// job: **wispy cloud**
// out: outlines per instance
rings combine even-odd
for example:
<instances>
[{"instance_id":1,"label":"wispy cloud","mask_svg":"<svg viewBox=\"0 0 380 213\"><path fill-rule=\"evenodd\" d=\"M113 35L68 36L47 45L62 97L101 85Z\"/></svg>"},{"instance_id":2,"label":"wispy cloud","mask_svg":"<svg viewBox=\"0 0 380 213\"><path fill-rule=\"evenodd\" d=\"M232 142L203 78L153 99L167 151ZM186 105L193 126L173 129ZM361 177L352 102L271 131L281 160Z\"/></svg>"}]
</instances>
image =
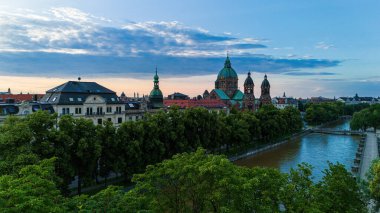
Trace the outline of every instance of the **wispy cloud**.
<instances>
[{"instance_id":1,"label":"wispy cloud","mask_svg":"<svg viewBox=\"0 0 380 213\"><path fill-rule=\"evenodd\" d=\"M143 73L149 72L156 64L163 68L163 73L173 75L198 75L214 73L221 67L227 50L232 54L234 67L238 70L254 70L259 72L276 73L296 72L302 69L311 69L338 66L342 61L307 58L297 58L295 54L292 58L282 59L260 54L260 49L268 49L267 40L248 37L241 38L230 33L214 34L205 29L190 27L176 21L170 22L131 22L120 24L103 17L98 17L73 8L53 8L48 11L38 12L27 10L4 11L0 12L0 73L18 75L37 75L41 73L53 75L70 75L74 73L89 73L93 75L106 74L122 75L126 74L139 76Z\"/></svg>"},{"instance_id":2,"label":"wispy cloud","mask_svg":"<svg viewBox=\"0 0 380 213\"><path fill-rule=\"evenodd\" d=\"M334 46L333 44L329 44L325 42L318 42L315 47L315 48L320 49L327 50L335 47Z\"/></svg>"},{"instance_id":3,"label":"wispy cloud","mask_svg":"<svg viewBox=\"0 0 380 213\"><path fill-rule=\"evenodd\" d=\"M329 76L330 75L336 75L336 73L330 72L285 72L287 73L282 73L286 75L297 76L306 76L321 75Z\"/></svg>"}]
</instances>

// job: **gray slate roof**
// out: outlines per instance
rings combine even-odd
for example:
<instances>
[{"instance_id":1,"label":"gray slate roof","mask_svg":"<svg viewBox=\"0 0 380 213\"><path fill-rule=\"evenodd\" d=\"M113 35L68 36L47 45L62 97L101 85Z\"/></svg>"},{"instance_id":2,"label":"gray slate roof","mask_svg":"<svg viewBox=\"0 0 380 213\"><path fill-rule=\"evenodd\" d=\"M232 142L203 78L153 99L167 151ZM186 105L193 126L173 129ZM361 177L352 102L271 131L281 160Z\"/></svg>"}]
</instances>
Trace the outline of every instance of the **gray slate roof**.
<instances>
[{"instance_id":1,"label":"gray slate roof","mask_svg":"<svg viewBox=\"0 0 380 213\"><path fill-rule=\"evenodd\" d=\"M122 103L114 91L108 89L100 85L95 82L87 82L69 81L61 85L53 88L47 91L44 97L41 99L41 103L47 103L55 105L80 105L84 103L88 96L93 95L98 95L105 99L107 104L120 104Z\"/></svg>"}]
</instances>

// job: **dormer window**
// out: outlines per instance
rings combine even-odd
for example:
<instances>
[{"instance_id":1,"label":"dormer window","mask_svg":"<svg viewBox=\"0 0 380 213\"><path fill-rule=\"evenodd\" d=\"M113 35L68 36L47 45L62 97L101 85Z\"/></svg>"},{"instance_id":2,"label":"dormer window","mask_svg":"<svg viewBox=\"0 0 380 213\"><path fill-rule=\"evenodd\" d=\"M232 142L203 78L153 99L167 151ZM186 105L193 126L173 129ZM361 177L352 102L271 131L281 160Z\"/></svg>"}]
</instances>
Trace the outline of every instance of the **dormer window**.
<instances>
[{"instance_id":1,"label":"dormer window","mask_svg":"<svg viewBox=\"0 0 380 213\"><path fill-rule=\"evenodd\" d=\"M114 102L115 100L115 98L110 98L112 99L110 100Z\"/></svg>"},{"instance_id":2,"label":"dormer window","mask_svg":"<svg viewBox=\"0 0 380 213\"><path fill-rule=\"evenodd\" d=\"M69 98L69 101L72 102L75 100L73 98Z\"/></svg>"},{"instance_id":3,"label":"dormer window","mask_svg":"<svg viewBox=\"0 0 380 213\"><path fill-rule=\"evenodd\" d=\"M55 96L52 101L53 102L55 102L57 98Z\"/></svg>"},{"instance_id":4,"label":"dormer window","mask_svg":"<svg viewBox=\"0 0 380 213\"><path fill-rule=\"evenodd\" d=\"M82 98L78 98L78 101L82 101Z\"/></svg>"}]
</instances>

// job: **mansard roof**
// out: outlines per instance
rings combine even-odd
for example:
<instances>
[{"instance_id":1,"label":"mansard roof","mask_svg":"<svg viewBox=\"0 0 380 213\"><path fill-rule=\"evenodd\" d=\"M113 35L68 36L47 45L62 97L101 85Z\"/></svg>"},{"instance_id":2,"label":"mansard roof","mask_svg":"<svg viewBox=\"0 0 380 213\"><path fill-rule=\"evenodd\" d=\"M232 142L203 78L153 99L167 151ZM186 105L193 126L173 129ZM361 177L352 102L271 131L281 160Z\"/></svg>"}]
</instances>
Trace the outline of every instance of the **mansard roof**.
<instances>
[{"instance_id":1,"label":"mansard roof","mask_svg":"<svg viewBox=\"0 0 380 213\"><path fill-rule=\"evenodd\" d=\"M103 98L107 104L122 104L119 98L114 91L108 89L100 85L95 82L86 82L72 81L68 81L68 82L48 90L40 102L45 103L56 105L80 105L84 103L89 96L93 95L97 95Z\"/></svg>"},{"instance_id":2,"label":"mansard roof","mask_svg":"<svg viewBox=\"0 0 380 213\"><path fill-rule=\"evenodd\" d=\"M86 82L72 81L68 81L68 82L53 88L47 91L47 93L82 93L97 94L101 93L106 94L115 94L115 92L104 87L95 82Z\"/></svg>"}]
</instances>

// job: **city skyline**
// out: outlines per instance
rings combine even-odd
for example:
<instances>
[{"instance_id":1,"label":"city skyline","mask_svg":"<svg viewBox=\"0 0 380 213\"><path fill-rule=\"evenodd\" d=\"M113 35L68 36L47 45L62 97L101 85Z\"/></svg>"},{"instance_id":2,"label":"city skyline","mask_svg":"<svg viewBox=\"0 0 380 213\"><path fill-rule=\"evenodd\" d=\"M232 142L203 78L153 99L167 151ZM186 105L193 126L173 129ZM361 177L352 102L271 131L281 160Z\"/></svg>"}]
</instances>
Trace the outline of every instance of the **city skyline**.
<instances>
[{"instance_id":1,"label":"city skyline","mask_svg":"<svg viewBox=\"0 0 380 213\"><path fill-rule=\"evenodd\" d=\"M204 3L199 1L187 2L164 1L159 5L145 1L111 1L107 4L97 1L57 1L37 0L32 2L28 1L3 1L0 5L0 82L4 91L9 87L16 93L21 92L42 93L56 85L82 77L83 81L96 81L120 93L123 91L130 96L135 92L147 95L153 86L154 67L158 66L160 78L160 86L165 96L174 92L180 92L195 96L213 88L217 73L222 69L225 56L229 52L232 64L239 76L239 87L242 88L247 72L251 70L255 86L255 95L259 94L259 88L265 73L271 83L273 96L285 94L296 97L325 96L352 96L356 93L363 96L379 96L380 81L377 43L380 31L374 27L379 17L375 9L378 2L370 1L366 4L340 1L333 2L323 1L316 3L293 1L289 4L270 1L262 2L258 1L244 2L211 1Z\"/></svg>"}]
</instances>

